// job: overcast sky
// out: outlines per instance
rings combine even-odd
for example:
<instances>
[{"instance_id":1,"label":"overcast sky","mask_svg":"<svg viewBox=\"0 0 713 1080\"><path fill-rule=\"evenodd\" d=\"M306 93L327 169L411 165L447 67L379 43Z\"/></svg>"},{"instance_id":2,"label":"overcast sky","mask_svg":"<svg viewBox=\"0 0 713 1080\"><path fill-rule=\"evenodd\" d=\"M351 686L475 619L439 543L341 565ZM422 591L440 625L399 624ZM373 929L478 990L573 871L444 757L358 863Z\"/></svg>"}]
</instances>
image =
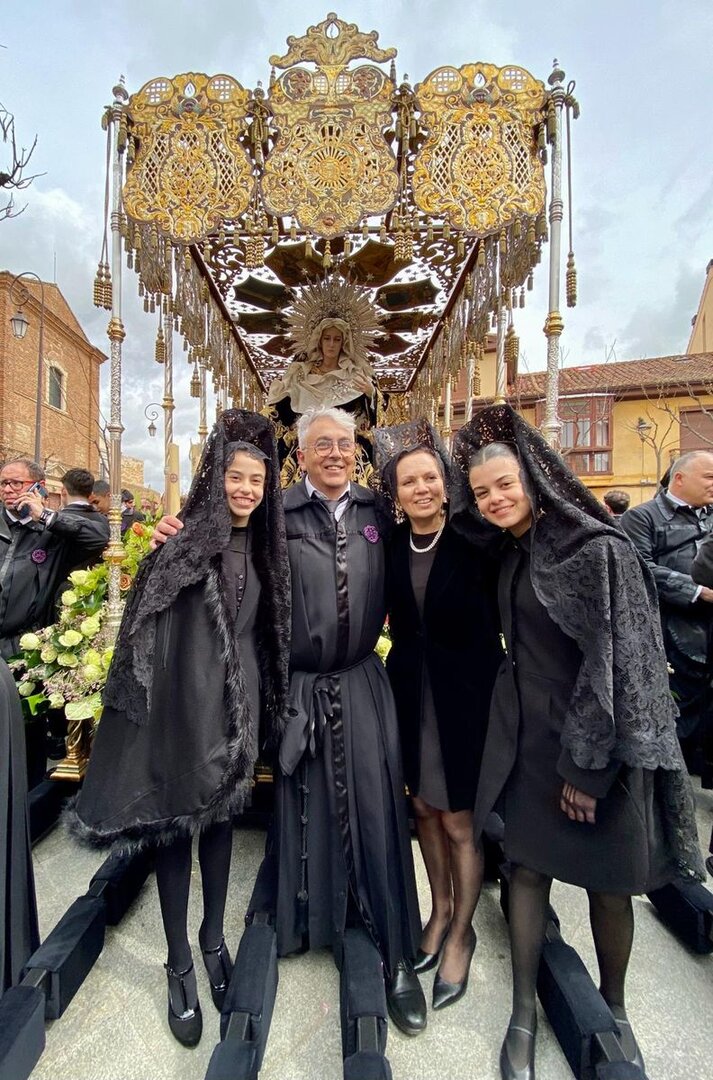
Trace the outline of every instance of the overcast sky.
<instances>
[{"instance_id":1,"label":"overcast sky","mask_svg":"<svg viewBox=\"0 0 713 1080\"><path fill-rule=\"evenodd\" d=\"M684 352L713 248L713 2L709 0L550 0L511 0L506 4L473 0L355 1L338 5L339 16L380 34L380 45L398 48L397 71L414 83L442 64L460 65L478 60L518 64L546 82L556 56L575 86L583 114L573 126L574 241L579 273L579 307L564 311L563 351L568 365ZM52 281L55 256L58 283L93 343L107 353L106 315L91 306L92 283L100 251L105 141L99 118L121 73L131 94L152 78L190 71L231 74L247 88L269 79L268 55L284 52L287 34L300 35L327 15L326 3L226 0L126 0L120 5L61 0L3 4L0 42L0 101L15 113L18 136L26 143L39 136L31 170L44 172L17 201L28 205L22 217L0 223L0 269L31 270ZM162 437L148 441L143 406L162 397L162 369L152 360L154 324L136 302L136 277L125 272L124 452L145 459L147 481L161 487ZM546 258L525 312L518 314L522 371L545 367ZM187 395L190 370L177 351L175 428L184 461L197 425L197 403Z\"/></svg>"}]
</instances>

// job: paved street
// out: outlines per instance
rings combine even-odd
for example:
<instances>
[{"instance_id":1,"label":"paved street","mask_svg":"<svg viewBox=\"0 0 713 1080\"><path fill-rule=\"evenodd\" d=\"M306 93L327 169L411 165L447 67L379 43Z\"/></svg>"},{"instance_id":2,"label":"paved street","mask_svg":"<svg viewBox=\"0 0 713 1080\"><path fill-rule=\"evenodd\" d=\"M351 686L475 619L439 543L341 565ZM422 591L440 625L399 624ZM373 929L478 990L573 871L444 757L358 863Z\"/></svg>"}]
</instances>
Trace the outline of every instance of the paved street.
<instances>
[{"instance_id":1,"label":"paved street","mask_svg":"<svg viewBox=\"0 0 713 1080\"><path fill-rule=\"evenodd\" d=\"M204 1036L198 1048L186 1051L171 1038L166 1022L164 947L154 878L149 879L137 903L119 927L108 929L104 951L64 1016L48 1028L47 1049L32 1077L43 1080L203 1080L219 1026L202 967L198 976L204 1014ZM629 1012L642 1047L650 1080L709 1080L713 1047L710 1005L713 998L713 956L693 956L660 923L652 906L645 899L636 901L637 932L629 984ZM510 980L507 934L496 887L488 885L475 918L479 939L469 990L461 1002L439 1014L430 1013L427 1032L412 1040L390 1026L388 1052L395 1080L497 1080L498 1053L508 1015ZM321 952L280 961L280 986L261 1080L337 1080L341 1076L338 977L329 953ZM77 849L58 829L34 849L42 933L47 934L77 894L82 893L102 856ZM238 830L235 835L233 871L226 926L229 945L234 950L264 842L261 832ZM563 935L595 971L584 892L556 884L552 900L561 918ZM541 1015L537 1067L541 1080L564 1080L572 1074L545 1019ZM700 834L708 836L713 815L713 792L698 792ZM192 889L189 923L197 954L197 930L200 919L199 887ZM415 852L420 894L425 908L426 884L419 853ZM424 976L424 986L429 996L433 973Z\"/></svg>"}]
</instances>

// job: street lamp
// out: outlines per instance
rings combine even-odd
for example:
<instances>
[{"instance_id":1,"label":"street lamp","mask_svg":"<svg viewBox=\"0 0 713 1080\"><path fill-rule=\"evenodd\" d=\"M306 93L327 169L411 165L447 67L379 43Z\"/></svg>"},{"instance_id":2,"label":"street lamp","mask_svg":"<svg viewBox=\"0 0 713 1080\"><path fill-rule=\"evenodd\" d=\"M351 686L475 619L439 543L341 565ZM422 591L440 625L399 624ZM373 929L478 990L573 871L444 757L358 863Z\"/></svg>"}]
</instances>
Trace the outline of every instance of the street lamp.
<instances>
[{"instance_id":1,"label":"street lamp","mask_svg":"<svg viewBox=\"0 0 713 1080\"><path fill-rule=\"evenodd\" d=\"M648 436L652 429L652 424L647 422L643 417L639 417L636 423L635 428L636 432L642 443L646 441Z\"/></svg>"},{"instance_id":2,"label":"street lamp","mask_svg":"<svg viewBox=\"0 0 713 1080\"><path fill-rule=\"evenodd\" d=\"M34 459L37 463L41 464L41 428L43 385L44 316L45 312L44 286L40 277L33 272L22 272L14 277L10 287L10 297L17 306L17 311L10 319L13 335L17 339L24 339L29 325L29 320L22 309L30 298L30 293L22 279L30 278L35 280L40 286L40 312L38 353L37 386L35 425Z\"/></svg>"},{"instance_id":3,"label":"street lamp","mask_svg":"<svg viewBox=\"0 0 713 1080\"><path fill-rule=\"evenodd\" d=\"M29 325L29 321L22 310L18 310L10 319L13 335L16 339L23 339L25 336Z\"/></svg>"},{"instance_id":4,"label":"street lamp","mask_svg":"<svg viewBox=\"0 0 713 1080\"><path fill-rule=\"evenodd\" d=\"M150 438L154 438L157 432L155 421L159 418L161 406L157 403L149 403L144 410L145 416L149 421L148 432Z\"/></svg>"}]
</instances>

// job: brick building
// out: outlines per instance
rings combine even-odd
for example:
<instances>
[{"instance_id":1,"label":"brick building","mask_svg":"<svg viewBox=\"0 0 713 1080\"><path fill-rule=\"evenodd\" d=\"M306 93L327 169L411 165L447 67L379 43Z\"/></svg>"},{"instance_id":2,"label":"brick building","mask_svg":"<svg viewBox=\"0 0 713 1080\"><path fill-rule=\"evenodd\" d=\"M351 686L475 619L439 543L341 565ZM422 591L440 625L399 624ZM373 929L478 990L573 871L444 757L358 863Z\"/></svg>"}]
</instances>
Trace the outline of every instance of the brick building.
<instances>
[{"instance_id":1,"label":"brick building","mask_svg":"<svg viewBox=\"0 0 713 1080\"><path fill-rule=\"evenodd\" d=\"M45 282L43 369L43 392L41 426L41 463L47 472L47 485L53 497L60 490L59 478L71 467L85 467L98 476L100 429L99 406L100 366L107 357L91 344L56 284ZM34 455L38 351L41 303L39 284L31 279L21 279L30 295L22 310L29 322L25 337L19 340L13 336L10 321L18 306L9 293L14 274L0 270L0 459Z\"/></svg>"},{"instance_id":2,"label":"brick building","mask_svg":"<svg viewBox=\"0 0 713 1080\"><path fill-rule=\"evenodd\" d=\"M561 451L570 467L599 498L611 487L628 492L634 505L652 497L665 470L680 453L696 449L713 449L713 353L709 352L568 367L560 369L558 413L561 423ZM540 428L544 418L546 372L523 374L508 372L507 401L532 424ZM495 393L495 342L491 340L480 366L480 392L472 398L473 412L493 402ZM466 391L465 376L461 376L452 396L452 430L456 430L464 423Z\"/></svg>"}]
</instances>

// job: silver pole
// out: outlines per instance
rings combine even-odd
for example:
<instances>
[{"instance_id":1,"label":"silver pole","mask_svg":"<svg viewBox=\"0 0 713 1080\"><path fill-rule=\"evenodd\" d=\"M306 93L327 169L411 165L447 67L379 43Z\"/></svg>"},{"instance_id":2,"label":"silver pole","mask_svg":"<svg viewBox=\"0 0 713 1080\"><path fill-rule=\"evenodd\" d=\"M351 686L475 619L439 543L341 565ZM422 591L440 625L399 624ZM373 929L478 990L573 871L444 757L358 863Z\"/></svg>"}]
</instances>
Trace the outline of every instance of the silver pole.
<instances>
[{"instance_id":1,"label":"silver pole","mask_svg":"<svg viewBox=\"0 0 713 1080\"><path fill-rule=\"evenodd\" d=\"M469 348L466 371L466 393L464 423L468 423L472 418L473 414L473 389L475 369L475 358Z\"/></svg>"},{"instance_id":2,"label":"silver pole","mask_svg":"<svg viewBox=\"0 0 713 1080\"><path fill-rule=\"evenodd\" d=\"M174 409L172 364L173 320L171 313L167 311L164 315L164 333L166 352L164 367L164 395L162 405L164 412L164 492L168 491L170 471L169 461L171 444L173 443L173 413Z\"/></svg>"},{"instance_id":3,"label":"silver pole","mask_svg":"<svg viewBox=\"0 0 713 1080\"><path fill-rule=\"evenodd\" d=\"M198 434L200 441L202 447L205 443L208 432L207 421L207 375L205 366L201 362L200 367L200 397L199 420Z\"/></svg>"},{"instance_id":4,"label":"silver pole","mask_svg":"<svg viewBox=\"0 0 713 1080\"><path fill-rule=\"evenodd\" d=\"M499 294L497 316L496 359L496 383L494 404L502 404L506 402L507 383L505 357L505 339L507 319L507 311L503 302L502 289L499 285Z\"/></svg>"},{"instance_id":5,"label":"silver pole","mask_svg":"<svg viewBox=\"0 0 713 1080\"><path fill-rule=\"evenodd\" d=\"M114 98L110 113L112 148L112 205L111 222L112 244L112 313L107 332L110 342L110 420L107 426L109 438L111 504L109 516L110 528L110 541L104 555L109 567L107 631L111 637L115 636L121 620L120 569L124 554L121 538L121 438L123 430L121 415L121 382L122 344L125 337L121 306L122 264L121 209L122 181L122 150L119 144L120 121L129 96L121 80L113 89Z\"/></svg>"},{"instance_id":6,"label":"silver pole","mask_svg":"<svg viewBox=\"0 0 713 1080\"><path fill-rule=\"evenodd\" d=\"M558 415L558 403L560 339L564 326L560 308L561 248L561 234L563 215L562 184L562 113L565 99L564 72L555 60L553 70L548 80L555 109L555 127L551 155L551 190L549 216L550 227L549 248L549 309L544 328L547 341L547 365L544 420L542 426L543 435L551 446L559 449L561 425Z\"/></svg>"}]
</instances>

